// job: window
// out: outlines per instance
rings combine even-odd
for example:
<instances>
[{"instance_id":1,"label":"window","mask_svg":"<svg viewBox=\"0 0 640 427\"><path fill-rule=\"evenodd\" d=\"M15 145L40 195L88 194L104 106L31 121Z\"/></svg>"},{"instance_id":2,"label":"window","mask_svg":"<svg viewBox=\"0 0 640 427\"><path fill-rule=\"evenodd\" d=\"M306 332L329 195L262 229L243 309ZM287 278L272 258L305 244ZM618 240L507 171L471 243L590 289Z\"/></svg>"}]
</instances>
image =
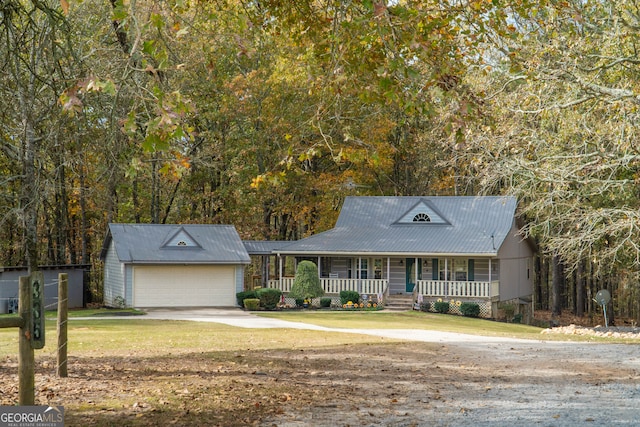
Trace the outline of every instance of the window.
<instances>
[{"instance_id":1,"label":"window","mask_svg":"<svg viewBox=\"0 0 640 427\"><path fill-rule=\"evenodd\" d=\"M377 279L382 279L382 259L378 258L377 258L373 260L373 268L374 278Z\"/></svg>"},{"instance_id":2,"label":"window","mask_svg":"<svg viewBox=\"0 0 640 427\"><path fill-rule=\"evenodd\" d=\"M467 281L468 267L467 260L465 259L454 259L454 268L455 280L458 281Z\"/></svg>"},{"instance_id":3,"label":"window","mask_svg":"<svg viewBox=\"0 0 640 427\"><path fill-rule=\"evenodd\" d=\"M368 277L368 260L367 258L363 258L359 260L361 261L359 266L360 270L359 278L363 279L367 279Z\"/></svg>"},{"instance_id":4,"label":"window","mask_svg":"<svg viewBox=\"0 0 640 427\"><path fill-rule=\"evenodd\" d=\"M413 222L431 222L431 219L428 214L424 213L419 213L415 215L413 219Z\"/></svg>"},{"instance_id":5,"label":"window","mask_svg":"<svg viewBox=\"0 0 640 427\"><path fill-rule=\"evenodd\" d=\"M450 263L446 261L448 260L443 259L439 259L438 263L439 271L439 280L451 280L451 276Z\"/></svg>"}]
</instances>

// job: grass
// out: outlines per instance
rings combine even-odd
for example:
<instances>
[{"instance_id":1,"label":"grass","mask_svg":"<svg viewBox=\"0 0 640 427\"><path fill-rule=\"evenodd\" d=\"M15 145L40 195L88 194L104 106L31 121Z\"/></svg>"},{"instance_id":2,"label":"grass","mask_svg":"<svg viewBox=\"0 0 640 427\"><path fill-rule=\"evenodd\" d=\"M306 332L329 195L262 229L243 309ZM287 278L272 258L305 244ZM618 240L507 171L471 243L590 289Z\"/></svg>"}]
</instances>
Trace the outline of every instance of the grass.
<instances>
[{"instance_id":1,"label":"grass","mask_svg":"<svg viewBox=\"0 0 640 427\"><path fill-rule=\"evenodd\" d=\"M180 425L189 426L212 425L256 425L267 417L279 416L287 408L306 408L319 402L332 402L336 395L335 380L342 378L342 396L351 395L356 381L394 382L398 372L377 368L399 361L404 366L407 354L418 355L413 360L437 362L447 352L437 343L410 343L368 335L293 329L245 329L216 323L155 320L137 316L124 316L119 319L103 319L103 311L78 311L74 312L68 323L70 375L68 379L57 379L54 374L57 343L55 320L46 320L46 348L35 351L36 368L37 403L65 406L65 424L71 426L89 425L100 426L127 425L131 426ZM300 311L263 313L262 316L345 329L434 329L462 333L540 339L540 328L455 316L416 312L328 312ZM18 328L0 329L0 362L7 365L0 372L3 388L0 399L5 404L16 404L17 380ZM544 336L544 340L568 338Z\"/></svg>"},{"instance_id":2,"label":"grass","mask_svg":"<svg viewBox=\"0 0 640 427\"><path fill-rule=\"evenodd\" d=\"M264 329L247 329L206 322L189 322L179 321L167 321L142 319L135 315L143 313L135 310L93 309L89 310L70 310L69 315L69 353L106 355L126 352L139 355L162 348L169 352L205 352L214 349L222 351L234 351L270 349L290 349L337 345L348 343L363 343L380 342L379 338L356 334L334 333L300 330ZM541 328L525 325L415 311L399 312L364 311L360 312L342 311L285 311L279 312L260 312L260 316L341 329L413 329L434 330L497 337L510 337L536 340L614 342L637 342L637 340L616 339L556 334L541 335ZM17 354L18 333L16 328L0 329L0 358ZM55 347L57 343L55 312L47 312L46 348L35 353L55 355ZM123 315L122 319L101 319L103 315ZM78 317L90 317L94 319L73 319Z\"/></svg>"},{"instance_id":3,"label":"grass","mask_svg":"<svg viewBox=\"0 0 640 427\"><path fill-rule=\"evenodd\" d=\"M93 320L70 320L68 329L69 355L99 356L120 355L124 354L141 355L148 353L157 353L160 348L167 354L190 353L199 353L211 351L237 351L273 349L292 349L339 345L349 343L366 343L381 342L381 338L355 334L333 333L320 333L309 330L288 330L284 334L282 329L252 329L238 328L217 323L151 320L128 317L121 319L102 319L98 316ZM18 355L18 328L13 328L0 329L0 358ZM45 349L35 351L37 355L47 355L55 357L57 344L56 320L46 320Z\"/></svg>"},{"instance_id":4,"label":"grass","mask_svg":"<svg viewBox=\"0 0 640 427\"><path fill-rule=\"evenodd\" d=\"M289 312L269 312L260 313L261 316L318 325L327 327L351 329L413 329L434 330L479 335L540 339L541 328L520 324L499 322L488 320L452 315L446 315L416 311L396 312L338 311L329 312L297 311Z\"/></svg>"},{"instance_id":5,"label":"grass","mask_svg":"<svg viewBox=\"0 0 640 427\"><path fill-rule=\"evenodd\" d=\"M504 337L537 340L553 341L624 343L638 343L638 339L609 338L590 336L555 334L549 334L541 335L543 328L523 324L499 322L491 320L452 315L411 311L399 312L375 311L282 311L280 312L260 312L260 316L317 325L334 328L353 329L414 329L433 330L458 333L494 337Z\"/></svg>"}]
</instances>

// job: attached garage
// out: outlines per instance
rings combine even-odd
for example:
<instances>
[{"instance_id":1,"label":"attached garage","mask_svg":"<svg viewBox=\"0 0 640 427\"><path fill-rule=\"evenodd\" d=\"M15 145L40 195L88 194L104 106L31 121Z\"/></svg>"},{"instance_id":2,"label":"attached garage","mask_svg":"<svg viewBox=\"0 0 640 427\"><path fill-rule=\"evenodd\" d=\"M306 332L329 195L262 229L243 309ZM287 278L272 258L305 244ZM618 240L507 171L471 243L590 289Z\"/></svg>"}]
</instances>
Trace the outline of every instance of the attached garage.
<instances>
[{"instance_id":1,"label":"attached garage","mask_svg":"<svg viewBox=\"0 0 640 427\"><path fill-rule=\"evenodd\" d=\"M230 307L236 305L236 293L243 290L244 266L250 262L249 256L234 227L222 225L168 225L146 224L110 224L107 238L103 247L104 275L104 301L106 306L120 306L146 308L155 307Z\"/></svg>"},{"instance_id":2,"label":"attached garage","mask_svg":"<svg viewBox=\"0 0 640 427\"><path fill-rule=\"evenodd\" d=\"M234 282L235 267L231 266L181 265L183 266L133 266L133 305L137 307L168 307L181 306L186 307L209 306L232 306L236 304L235 293L235 288L228 285Z\"/></svg>"}]
</instances>

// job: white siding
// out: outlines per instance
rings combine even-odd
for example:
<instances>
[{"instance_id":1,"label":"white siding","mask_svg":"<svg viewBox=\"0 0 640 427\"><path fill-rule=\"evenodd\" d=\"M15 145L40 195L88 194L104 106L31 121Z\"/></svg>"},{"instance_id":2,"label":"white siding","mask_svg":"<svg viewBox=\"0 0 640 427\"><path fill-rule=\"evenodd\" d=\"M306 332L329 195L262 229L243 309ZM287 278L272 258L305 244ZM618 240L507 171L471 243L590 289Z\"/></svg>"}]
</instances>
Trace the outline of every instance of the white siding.
<instances>
[{"instance_id":1,"label":"white siding","mask_svg":"<svg viewBox=\"0 0 640 427\"><path fill-rule=\"evenodd\" d=\"M119 297L125 300L124 271L123 263L122 265L117 256L114 243L112 240L106 254L104 269L104 304L108 306L114 306L116 298ZM131 301L125 301L128 306Z\"/></svg>"}]
</instances>

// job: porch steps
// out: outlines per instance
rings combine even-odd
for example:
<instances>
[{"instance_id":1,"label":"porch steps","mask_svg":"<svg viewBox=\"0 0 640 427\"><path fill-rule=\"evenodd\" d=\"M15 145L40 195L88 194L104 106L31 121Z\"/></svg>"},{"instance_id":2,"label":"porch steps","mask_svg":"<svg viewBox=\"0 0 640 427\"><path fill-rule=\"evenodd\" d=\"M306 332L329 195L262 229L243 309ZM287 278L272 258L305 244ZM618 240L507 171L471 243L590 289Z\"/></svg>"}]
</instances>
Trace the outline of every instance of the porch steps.
<instances>
[{"instance_id":1,"label":"porch steps","mask_svg":"<svg viewBox=\"0 0 640 427\"><path fill-rule=\"evenodd\" d=\"M400 311L409 311L413 310L413 296L410 294L396 294L394 295L389 295L385 300L385 310Z\"/></svg>"}]
</instances>

